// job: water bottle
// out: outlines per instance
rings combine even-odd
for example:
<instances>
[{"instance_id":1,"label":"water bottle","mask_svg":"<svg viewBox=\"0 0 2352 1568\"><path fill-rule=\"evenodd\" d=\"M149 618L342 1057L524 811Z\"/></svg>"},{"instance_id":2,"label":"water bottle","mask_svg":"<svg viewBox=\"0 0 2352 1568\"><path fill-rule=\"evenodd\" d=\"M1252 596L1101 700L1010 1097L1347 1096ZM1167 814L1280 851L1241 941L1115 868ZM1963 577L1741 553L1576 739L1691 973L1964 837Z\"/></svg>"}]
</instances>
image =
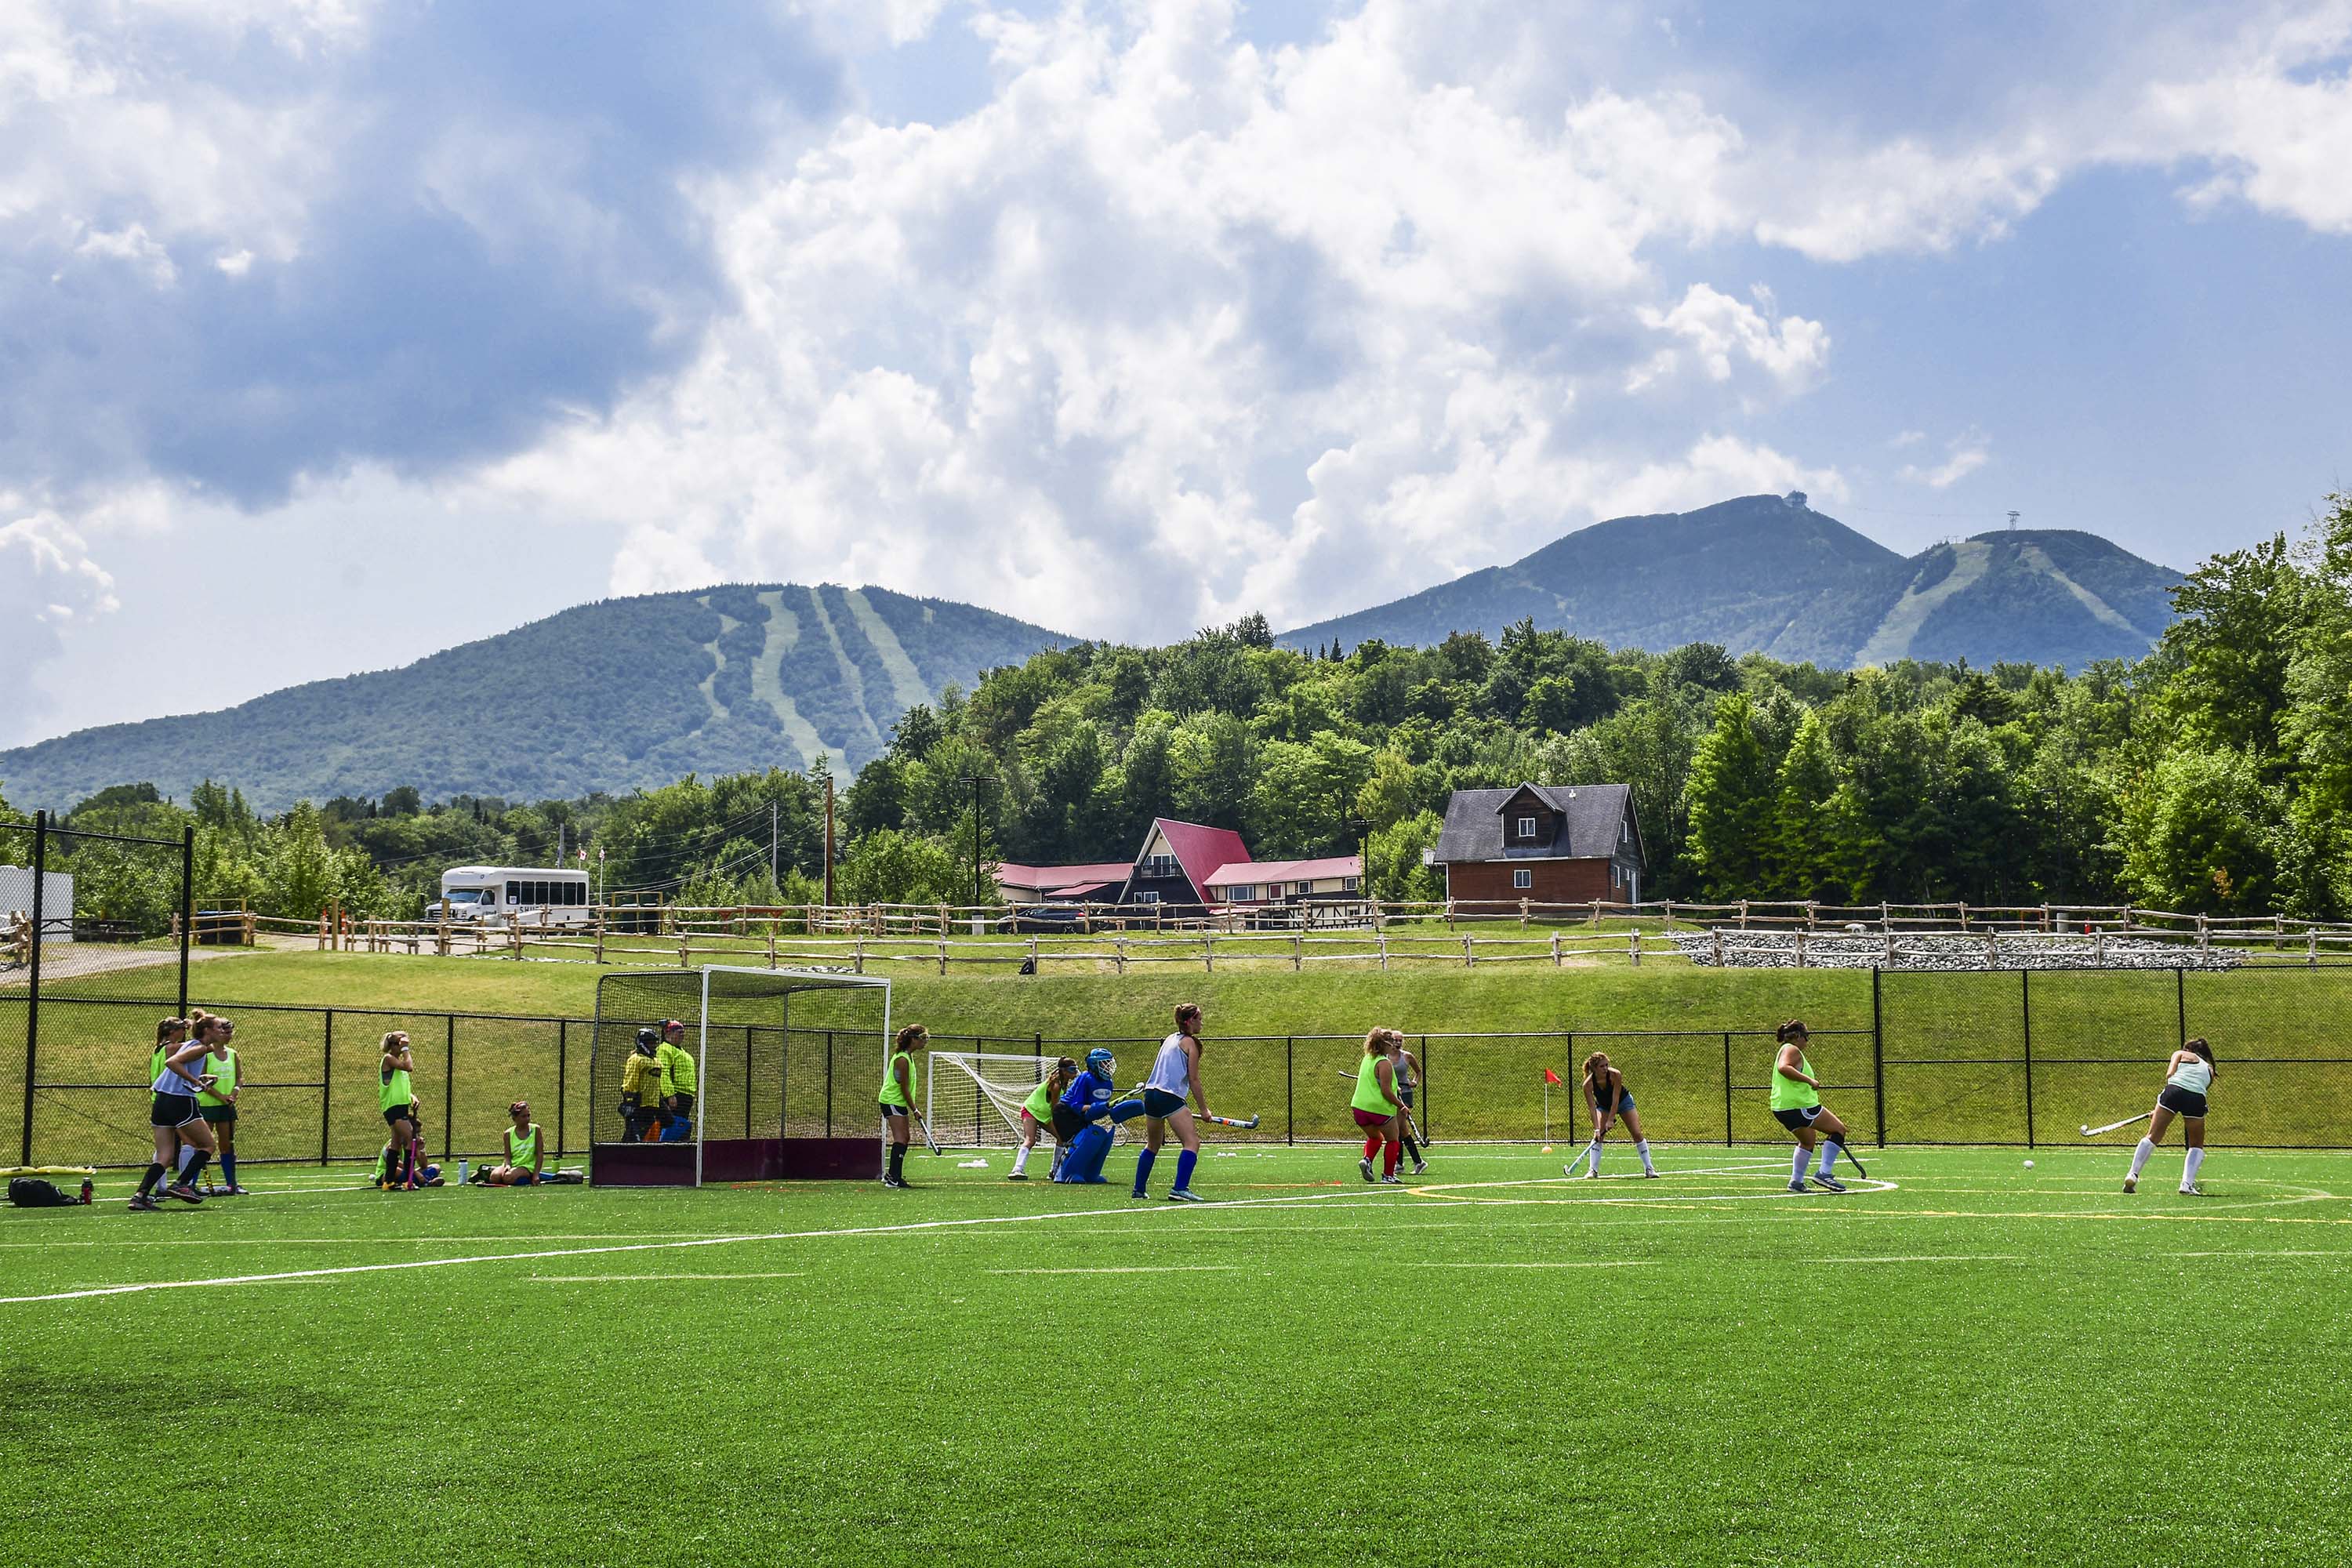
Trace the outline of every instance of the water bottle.
<instances>
[{"instance_id":1,"label":"water bottle","mask_svg":"<svg viewBox=\"0 0 2352 1568\"><path fill-rule=\"evenodd\" d=\"M80 1203L86 1206L93 1202L93 1184L90 1177L86 1176L81 1180L79 1198Z\"/></svg>"},{"instance_id":2,"label":"water bottle","mask_svg":"<svg viewBox=\"0 0 2352 1568\"><path fill-rule=\"evenodd\" d=\"M467 1159L461 1157L457 1162L458 1184L462 1186L467 1184L467 1170L468 1163Z\"/></svg>"}]
</instances>

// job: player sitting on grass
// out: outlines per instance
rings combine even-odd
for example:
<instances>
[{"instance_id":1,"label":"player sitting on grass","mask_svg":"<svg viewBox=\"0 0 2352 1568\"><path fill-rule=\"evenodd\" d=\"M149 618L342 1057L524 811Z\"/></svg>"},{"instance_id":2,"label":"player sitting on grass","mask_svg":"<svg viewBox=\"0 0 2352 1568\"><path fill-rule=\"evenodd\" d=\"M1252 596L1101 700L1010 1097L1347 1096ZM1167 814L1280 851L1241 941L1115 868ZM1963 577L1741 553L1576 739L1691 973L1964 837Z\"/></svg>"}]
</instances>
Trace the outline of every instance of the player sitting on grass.
<instances>
[{"instance_id":1,"label":"player sitting on grass","mask_svg":"<svg viewBox=\"0 0 2352 1568\"><path fill-rule=\"evenodd\" d=\"M1641 1128L1633 1096L1625 1085L1622 1071L1612 1065L1604 1052L1594 1052L1585 1061L1582 1089L1595 1131L1587 1152L1587 1178L1598 1179L1605 1137L1613 1122L1622 1120L1642 1164L1644 1177L1655 1178L1658 1174Z\"/></svg>"},{"instance_id":2,"label":"player sitting on grass","mask_svg":"<svg viewBox=\"0 0 2352 1568\"><path fill-rule=\"evenodd\" d=\"M1066 1152L1067 1141L1055 1122L1055 1102L1078 1074L1075 1059L1062 1056L1045 1079L1031 1090L1020 1111L1022 1142L1015 1153L1009 1180L1025 1180L1025 1166L1031 1152L1049 1129L1055 1137L1054 1171L1057 1171Z\"/></svg>"},{"instance_id":3,"label":"player sitting on grass","mask_svg":"<svg viewBox=\"0 0 2352 1568\"><path fill-rule=\"evenodd\" d=\"M1375 1181L1372 1158L1376 1151L1382 1155L1381 1182L1396 1184L1402 1180L1396 1175L1402 1147L1399 1131L1400 1106L1395 1095L1396 1070L1388 1053L1391 1038L1402 1040L1399 1031L1375 1026L1365 1038L1351 1101L1352 1117L1359 1127L1368 1132L1359 1167L1365 1182Z\"/></svg>"},{"instance_id":4,"label":"player sitting on grass","mask_svg":"<svg viewBox=\"0 0 2352 1568\"><path fill-rule=\"evenodd\" d=\"M1132 1197L1147 1198L1149 1175L1168 1130L1173 1129L1182 1148L1169 1201L1204 1202L1189 1185L1199 1154L1199 1134L1187 1099L1197 1100L1202 1115L1210 1112L1200 1071L1202 1009L1190 1002L1175 1008L1176 1030L1165 1038L1143 1088L1141 1110L1147 1120L1146 1149L1139 1152Z\"/></svg>"},{"instance_id":5,"label":"player sitting on grass","mask_svg":"<svg viewBox=\"0 0 2352 1568\"><path fill-rule=\"evenodd\" d=\"M661 1135L665 1142L690 1138L696 1100L697 1079L694 1056L683 1047L687 1026L674 1018L662 1025L661 1042L656 1052L660 1069L661 1105L669 1117Z\"/></svg>"},{"instance_id":6,"label":"player sitting on grass","mask_svg":"<svg viewBox=\"0 0 2352 1568\"><path fill-rule=\"evenodd\" d=\"M1811 1178L1815 1184L1835 1193L1847 1190L1832 1173L1835 1156L1844 1150L1849 1135L1845 1124L1821 1102L1820 1083L1803 1052L1810 1037L1803 1022L1790 1019L1775 1031L1779 1046L1770 1083L1770 1106L1773 1115L1799 1142L1789 1190L1805 1192L1807 1156L1819 1140L1822 1150L1819 1165Z\"/></svg>"},{"instance_id":7,"label":"player sitting on grass","mask_svg":"<svg viewBox=\"0 0 2352 1568\"><path fill-rule=\"evenodd\" d=\"M183 1162L180 1172L163 1191L165 1194L193 1205L204 1201L194 1184L212 1149L211 1132L199 1113L196 1097L212 1080L201 1073L199 1065L210 1046L200 1038L173 1043L152 1084L151 1124L155 1158L145 1172L130 1208L137 1212L154 1212L157 1185L176 1156ZM176 1018L163 1020L158 1029L159 1036L175 1034L184 1024Z\"/></svg>"},{"instance_id":8,"label":"player sitting on grass","mask_svg":"<svg viewBox=\"0 0 2352 1568\"><path fill-rule=\"evenodd\" d=\"M206 1055L202 1070L214 1080L198 1097L199 1110L215 1138L219 1167L227 1184L208 1188L206 1195L247 1195L237 1180L235 1140L241 1062L232 1044L234 1024L222 1018L214 1037L215 1042Z\"/></svg>"},{"instance_id":9,"label":"player sitting on grass","mask_svg":"<svg viewBox=\"0 0 2352 1568\"><path fill-rule=\"evenodd\" d=\"M912 1186L903 1176L903 1165L910 1137L913 1102L919 1080L913 1056L927 1047L928 1032L921 1025L909 1025L898 1031L895 1048L877 1098L890 1143L888 1164L883 1178L885 1186L902 1189Z\"/></svg>"},{"instance_id":10,"label":"player sitting on grass","mask_svg":"<svg viewBox=\"0 0 2352 1568\"><path fill-rule=\"evenodd\" d=\"M1065 1147L1051 1178L1065 1184L1104 1184L1108 1180L1100 1171L1113 1141L1115 1121L1127 1119L1115 1113L1111 1099L1116 1091L1117 1059L1108 1048L1097 1047L1088 1052L1084 1069L1076 1074L1053 1104L1053 1128ZM1118 1107L1129 1115L1140 1112L1139 1101L1126 1101Z\"/></svg>"},{"instance_id":11,"label":"player sitting on grass","mask_svg":"<svg viewBox=\"0 0 2352 1568\"><path fill-rule=\"evenodd\" d=\"M2208 1109L2207 1093L2217 1072L2210 1047L2203 1037L2189 1038L2167 1059L2166 1079L2150 1118L2148 1132L2137 1142L2122 1191L2127 1194L2136 1192L2137 1181L2175 1116L2180 1118L2187 1152L2179 1193L2183 1195L2203 1195L2197 1183L2205 1155L2204 1125Z\"/></svg>"},{"instance_id":12,"label":"player sitting on grass","mask_svg":"<svg viewBox=\"0 0 2352 1568\"><path fill-rule=\"evenodd\" d=\"M649 1027L637 1030L632 1053L624 1060L619 1110L624 1121L623 1142L648 1142L648 1133L657 1134L661 1122L662 1072L658 1054L660 1037L657 1031Z\"/></svg>"},{"instance_id":13,"label":"player sitting on grass","mask_svg":"<svg viewBox=\"0 0 2352 1568\"><path fill-rule=\"evenodd\" d=\"M513 1125L503 1132L504 1162L488 1172L484 1183L496 1185L536 1185L542 1178L544 1163L544 1142L540 1126L530 1120L530 1109L527 1101L516 1100L509 1108Z\"/></svg>"}]
</instances>

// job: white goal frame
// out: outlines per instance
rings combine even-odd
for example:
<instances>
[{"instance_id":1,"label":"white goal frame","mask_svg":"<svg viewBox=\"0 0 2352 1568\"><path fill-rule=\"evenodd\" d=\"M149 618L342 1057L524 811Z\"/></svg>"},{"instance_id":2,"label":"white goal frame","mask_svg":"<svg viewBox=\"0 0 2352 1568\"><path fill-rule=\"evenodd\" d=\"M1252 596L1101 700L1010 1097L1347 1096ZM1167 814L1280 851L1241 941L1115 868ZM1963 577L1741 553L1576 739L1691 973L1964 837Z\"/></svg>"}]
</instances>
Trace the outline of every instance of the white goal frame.
<instances>
[{"instance_id":1,"label":"white goal frame","mask_svg":"<svg viewBox=\"0 0 2352 1568\"><path fill-rule=\"evenodd\" d=\"M1051 1054L933 1050L929 1052L931 1068L923 1089L926 1122L942 1148L1017 1148L1023 1140L1018 1115L1028 1092L1049 1078L1063 1051ZM982 1134L976 1140L940 1135L944 1123L939 1087L950 1068L961 1073L955 1105L944 1109L958 1114L958 1133L970 1124L961 1119L967 1105L961 1093L962 1084L970 1084L980 1103L995 1111L995 1120L982 1119ZM1001 1125L1004 1131L1001 1142L987 1135ZM1114 1130L1117 1136L1130 1137L1123 1124ZM1011 1069L993 1076L988 1071L992 1066Z\"/></svg>"}]
</instances>

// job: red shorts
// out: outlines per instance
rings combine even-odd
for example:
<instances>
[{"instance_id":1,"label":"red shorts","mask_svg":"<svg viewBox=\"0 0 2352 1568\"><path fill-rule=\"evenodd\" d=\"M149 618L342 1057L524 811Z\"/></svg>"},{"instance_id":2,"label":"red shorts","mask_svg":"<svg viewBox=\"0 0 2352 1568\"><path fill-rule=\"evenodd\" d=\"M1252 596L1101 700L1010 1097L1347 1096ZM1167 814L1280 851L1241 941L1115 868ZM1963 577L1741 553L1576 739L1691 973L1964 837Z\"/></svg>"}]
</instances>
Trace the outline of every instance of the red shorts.
<instances>
[{"instance_id":1,"label":"red shorts","mask_svg":"<svg viewBox=\"0 0 2352 1568\"><path fill-rule=\"evenodd\" d=\"M1391 1116L1368 1110L1355 1107L1353 1113L1357 1125L1369 1131L1383 1129L1390 1120Z\"/></svg>"}]
</instances>

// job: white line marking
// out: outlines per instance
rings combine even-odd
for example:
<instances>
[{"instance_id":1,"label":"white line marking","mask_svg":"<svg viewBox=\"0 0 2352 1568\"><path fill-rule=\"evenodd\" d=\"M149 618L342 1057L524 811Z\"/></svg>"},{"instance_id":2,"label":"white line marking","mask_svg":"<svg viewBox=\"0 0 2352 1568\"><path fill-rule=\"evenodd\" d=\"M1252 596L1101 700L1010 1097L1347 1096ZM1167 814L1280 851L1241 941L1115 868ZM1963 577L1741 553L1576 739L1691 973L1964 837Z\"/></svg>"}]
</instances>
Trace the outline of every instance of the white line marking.
<instances>
[{"instance_id":1,"label":"white line marking","mask_svg":"<svg viewBox=\"0 0 2352 1568\"><path fill-rule=\"evenodd\" d=\"M735 1273L694 1273L690 1272L563 1276L533 1274L526 1278L530 1282L553 1283L635 1283L647 1281L721 1281L783 1279L806 1278L808 1270Z\"/></svg>"},{"instance_id":2,"label":"white line marking","mask_svg":"<svg viewBox=\"0 0 2352 1568\"><path fill-rule=\"evenodd\" d=\"M1237 1271L1237 1266L1208 1265L1178 1266L1071 1267L1067 1268L994 1268L986 1271L995 1275L1108 1275L1220 1271Z\"/></svg>"},{"instance_id":3,"label":"white line marking","mask_svg":"<svg viewBox=\"0 0 2352 1568\"><path fill-rule=\"evenodd\" d=\"M1452 1268L1540 1269L1561 1268L1622 1268L1650 1266L1659 1261L1655 1259L1625 1259L1620 1260L1539 1261L1472 1261L1463 1262L1423 1261L1413 1266L1427 1268Z\"/></svg>"},{"instance_id":4,"label":"white line marking","mask_svg":"<svg viewBox=\"0 0 2352 1568\"><path fill-rule=\"evenodd\" d=\"M1866 1257L1826 1257L1783 1259L1787 1261L1809 1264L1846 1265L1935 1263L1993 1261L2024 1261L2019 1255L1884 1255Z\"/></svg>"},{"instance_id":5,"label":"white line marking","mask_svg":"<svg viewBox=\"0 0 2352 1568\"><path fill-rule=\"evenodd\" d=\"M522 1261L843 1237L887 1235L987 1226L1102 1218L1114 1215L1179 1215L1193 1212L1190 1205L1119 1210L1080 1209L1045 1213L913 1222L897 1225L714 1237L682 1240L366 1264L245 1276L125 1284L0 1299L0 1305L40 1303L184 1289L206 1288L510 1261ZM1377 1189L1370 1192L1333 1192L1286 1197L1235 1201L1220 1205L1228 1210L1351 1199L1401 1196Z\"/></svg>"}]
</instances>

